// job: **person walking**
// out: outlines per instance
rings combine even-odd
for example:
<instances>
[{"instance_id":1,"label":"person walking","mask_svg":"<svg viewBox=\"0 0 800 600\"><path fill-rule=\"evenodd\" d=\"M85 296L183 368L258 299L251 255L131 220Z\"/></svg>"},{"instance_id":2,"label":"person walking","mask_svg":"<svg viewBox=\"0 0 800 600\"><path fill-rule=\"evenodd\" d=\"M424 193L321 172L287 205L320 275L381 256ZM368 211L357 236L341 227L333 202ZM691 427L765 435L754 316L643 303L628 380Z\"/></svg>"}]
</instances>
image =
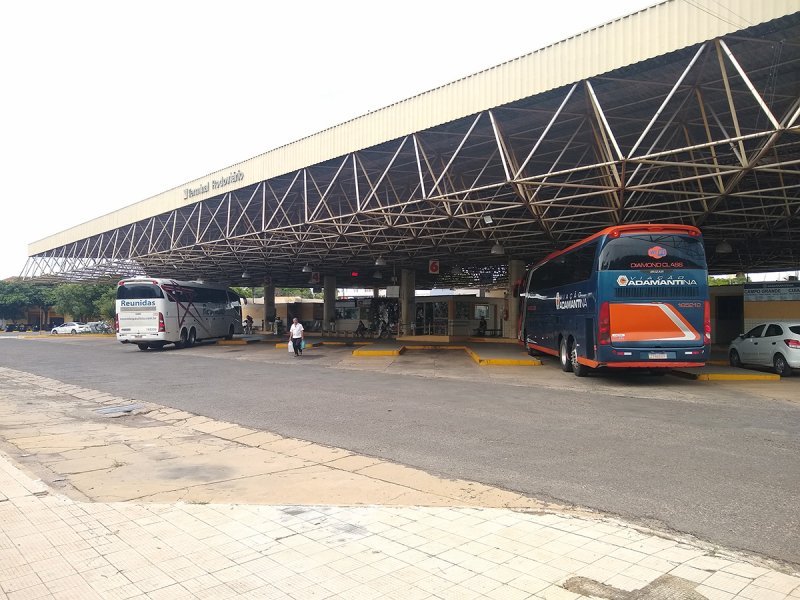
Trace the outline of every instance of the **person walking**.
<instances>
[{"instance_id":1,"label":"person walking","mask_svg":"<svg viewBox=\"0 0 800 600\"><path fill-rule=\"evenodd\" d=\"M253 333L253 320L252 316L248 314L246 317L245 324L245 332L248 336L249 335Z\"/></svg>"},{"instance_id":2,"label":"person walking","mask_svg":"<svg viewBox=\"0 0 800 600\"><path fill-rule=\"evenodd\" d=\"M299 356L302 355L302 345L304 337L304 330L303 326L296 317L292 320L292 325L290 326L289 339L293 346L295 356Z\"/></svg>"}]
</instances>

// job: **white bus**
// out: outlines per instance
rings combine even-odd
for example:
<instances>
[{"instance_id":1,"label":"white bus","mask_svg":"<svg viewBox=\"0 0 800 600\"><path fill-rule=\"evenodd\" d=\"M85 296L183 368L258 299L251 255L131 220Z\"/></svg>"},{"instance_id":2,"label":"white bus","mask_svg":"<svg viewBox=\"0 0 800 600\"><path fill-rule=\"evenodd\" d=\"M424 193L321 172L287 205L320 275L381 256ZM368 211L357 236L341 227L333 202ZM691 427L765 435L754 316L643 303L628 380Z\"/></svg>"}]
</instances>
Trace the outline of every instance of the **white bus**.
<instances>
[{"instance_id":1,"label":"white bus","mask_svg":"<svg viewBox=\"0 0 800 600\"><path fill-rule=\"evenodd\" d=\"M184 282L167 279L145 278L119 280L117 291L115 327L118 341L125 344L134 342L142 352L148 348L159 349L172 342L178 348L189 347L199 340L213 338L231 339L235 333L242 333L242 319L241 298L237 293L223 286L194 282Z\"/></svg>"}]
</instances>

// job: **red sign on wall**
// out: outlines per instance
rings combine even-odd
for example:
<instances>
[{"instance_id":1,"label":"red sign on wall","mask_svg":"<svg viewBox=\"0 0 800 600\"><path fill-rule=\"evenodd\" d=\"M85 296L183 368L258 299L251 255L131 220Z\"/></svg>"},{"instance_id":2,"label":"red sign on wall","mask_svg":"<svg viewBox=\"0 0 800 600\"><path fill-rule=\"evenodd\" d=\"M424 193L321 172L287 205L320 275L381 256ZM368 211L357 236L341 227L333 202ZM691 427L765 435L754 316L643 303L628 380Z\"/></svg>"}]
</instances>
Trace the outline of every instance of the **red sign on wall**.
<instances>
[{"instance_id":1,"label":"red sign on wall","mask_svg":"<svg viewBox=\"0 0 800 600\"><path fill-rule=\"evenodd\" d=\"M430 259L429 261L429 265L428 270L429 274L438 274L440 269L439 263L439 259Z\"/></svg>"}]
</instances>

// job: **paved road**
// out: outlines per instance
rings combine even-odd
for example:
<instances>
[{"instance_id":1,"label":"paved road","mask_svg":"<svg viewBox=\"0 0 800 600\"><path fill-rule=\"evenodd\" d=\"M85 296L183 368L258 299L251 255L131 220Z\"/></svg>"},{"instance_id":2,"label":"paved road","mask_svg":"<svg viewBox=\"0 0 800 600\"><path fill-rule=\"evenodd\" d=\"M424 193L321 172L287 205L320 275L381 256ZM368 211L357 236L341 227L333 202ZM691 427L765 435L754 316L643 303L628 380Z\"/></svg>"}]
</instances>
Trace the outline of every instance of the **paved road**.
<instances>
[{"instance_id":1,"label":"paved road","mask_svg":"<svg viewBox=\"0 0 800 600\"><path fill-rule=\"evenodd\" d=\"M416 377L329 368L319 354L296 360L253 362L220 359L222 348L142 353L106 340L36 341L0 340L0 364L119 395L151 401L205 415L413 465L441 475L471 479L544 498L598 509L650 524L692 534L706 540L800 564L800 403L770 400L701 383L691 396L653 398L646 388L663 385L657 377L625 394L569 390L574 379L552 370L553 378L562 377L564 388Z\"/></svg>"}]
</instances>

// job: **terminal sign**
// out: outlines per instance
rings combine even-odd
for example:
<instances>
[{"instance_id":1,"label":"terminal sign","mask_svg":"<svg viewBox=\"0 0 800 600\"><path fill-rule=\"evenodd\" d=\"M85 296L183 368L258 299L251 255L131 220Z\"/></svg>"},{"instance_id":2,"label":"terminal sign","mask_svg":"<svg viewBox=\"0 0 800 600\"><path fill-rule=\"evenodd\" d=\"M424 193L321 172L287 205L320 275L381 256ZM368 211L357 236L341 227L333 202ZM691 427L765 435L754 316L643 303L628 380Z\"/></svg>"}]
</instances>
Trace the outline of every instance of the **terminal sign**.
<instances>
[{"instance_id":1,"label":"terminal sign","mask_svg":"<svg viewBox=\"0 0 800 600\"><path fill-rule=\"evenodd\" d=\"M186 200L214 191L228 187L243 180L245 176L241 170L231 171L227 176L223 176L218 179L213 179L199 184L195 187L189 188L184 188L184 200Z\"/></svg>"}]
</instances>

